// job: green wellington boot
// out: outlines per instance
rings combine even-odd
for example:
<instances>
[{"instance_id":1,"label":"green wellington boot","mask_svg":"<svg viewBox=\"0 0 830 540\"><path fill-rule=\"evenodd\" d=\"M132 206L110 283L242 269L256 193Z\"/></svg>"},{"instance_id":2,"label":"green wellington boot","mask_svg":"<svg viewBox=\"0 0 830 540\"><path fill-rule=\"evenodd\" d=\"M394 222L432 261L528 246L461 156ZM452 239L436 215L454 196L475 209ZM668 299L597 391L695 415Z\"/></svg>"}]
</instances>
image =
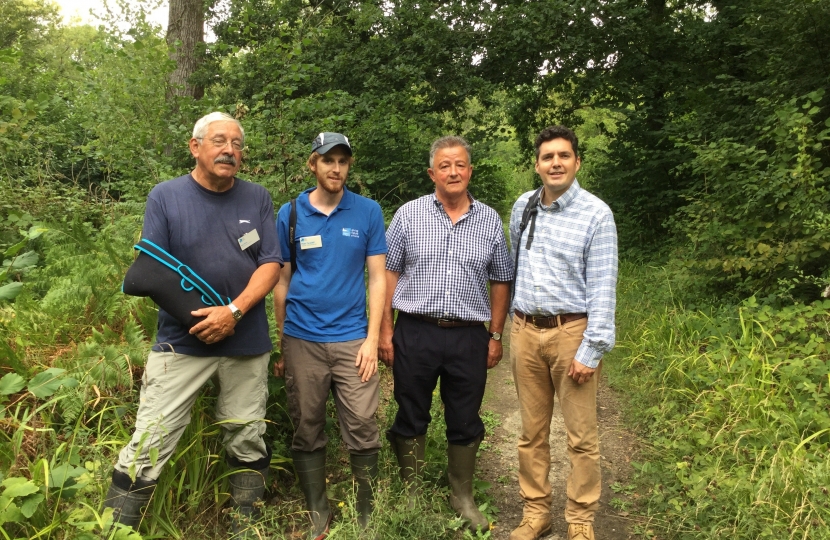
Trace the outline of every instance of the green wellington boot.
<instances>
[{"instance_id":1,"label":"green wellington boot","mask_svg":"<svg viewBox=\"0 0 830 540\"><path fill-rule=\"evenodd\" d=\"M130 476L115 469L112 475L112 480L104 502L104 508L113 508L113 524L118 523L132 527L136 532L143 515L144 509L149 503L156 487L156 482L139 479L133 482Z\"/></svg>"},{"instance_id":2,"label":"green wellington boot","mask_svg":"<svg viewBox=\"0 0 830 540\"><path fill-rule=\"evenodd\" d=\"M400 469L401 478L408 487L409 498L408 507L411 509L415 507L417 502L421 487L421 481L422 469L424 464L426 435L423 435L412 438L406 438L393 435L389 438L394 452L395 452Z\"/></svg>"},{"instance_id":3,"label":"green wellington boot","mask_svg":"<svg viewBox=\"0 0 830 540\"><path fill-rule=\"evenodd\" d=\"M232 506L237 511L231 522L231 530L236 536L250 527L261 517L261 512L256 503L263 500L269 469L267 468L256 470L245 468L234 468L229 478Z\"/></svg>"},{"instance_id":4,"label":"green wellington boot","mask_svg":"<svg viewBox=\"0 0 830 540\"><path fill-rule=\"evenodd\" d=\"M468 445L448 445L448 477L451 488L450 504L460 514L462 518L469 522L469 528L474 531L480 527L482 531L489 530L489 522L479 510L473 499L473 478L476 461L476 454L481 440L480 438Z\"/></svg>"},{"instance_id":5,"label":"green wellington boot","mask_svg":"<svg viewBox=\"0 0 830 540\"><path fill-rule=\"evenodd\" d=\"M351 467L355 480L357 489L356 498L356 506L358 517L358 522L361 528L365 529L368 525L374 505L374 488L378 473L378 453L368 455L350 454Z\"/></svg>"},{"instance_id":6,"label":"green wellington boot","mask_svg":"<svg viewBox=\"0 0 830 540\"><path fill-rule=\"evenodd\" d=\"M328 536L332 514L329 505L326 493L326 479L325 468L326 452L325 448L312 452L292 451L294 465L312 522L312 529L309 540L323 540Z\"/></svg>"}]
</instances>

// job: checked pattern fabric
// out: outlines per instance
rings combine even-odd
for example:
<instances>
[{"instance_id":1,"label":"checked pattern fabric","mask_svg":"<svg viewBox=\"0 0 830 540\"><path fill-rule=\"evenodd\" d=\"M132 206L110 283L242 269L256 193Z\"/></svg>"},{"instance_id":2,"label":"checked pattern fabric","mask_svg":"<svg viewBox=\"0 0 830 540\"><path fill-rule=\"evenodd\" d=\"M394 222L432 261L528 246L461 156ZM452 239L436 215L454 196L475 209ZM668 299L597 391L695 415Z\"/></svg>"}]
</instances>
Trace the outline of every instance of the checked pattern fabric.
<instances>
[{"instance_id":1,"label":"checked pattern fabric","mask_svg":"<svg viewBox=\"0 0 830 540\"><path fill-rule=\"evenodd\" d=\"M386 269L401 274L391 303L395 310L433 317L485 322L490 320L491 314L487 285L488 280L506 282L512 281L513 268L501 220L495 210L471 198L470 210L453 225L434 193L409 202L397 211L386 233L388 249Z\"/></svg>"},{"instance_id":2,"label":"checked pattern fabric","mask_svg":"<svg viewBox=\"0 0 830 540\"><path fill-rule=\"evenodd\" d=\"M604 202L580 187L577 180L573 185L548 207L542 206L540 199L535 233L530 252L526 248L528 229L519 240L518 235L522 214L532 191L522 195L513 206L510 223L510 232L512 249L520 249L515 294L511 312L516 309L526 314L547 316L571 313L588 313L588 324L582 344L576 354L577 361L591 368L596 368L603 354L611 350L615 342L615 324L616 286L618 266L617 247L617 234L612 212Z\"/></svg>"}]
</instances>

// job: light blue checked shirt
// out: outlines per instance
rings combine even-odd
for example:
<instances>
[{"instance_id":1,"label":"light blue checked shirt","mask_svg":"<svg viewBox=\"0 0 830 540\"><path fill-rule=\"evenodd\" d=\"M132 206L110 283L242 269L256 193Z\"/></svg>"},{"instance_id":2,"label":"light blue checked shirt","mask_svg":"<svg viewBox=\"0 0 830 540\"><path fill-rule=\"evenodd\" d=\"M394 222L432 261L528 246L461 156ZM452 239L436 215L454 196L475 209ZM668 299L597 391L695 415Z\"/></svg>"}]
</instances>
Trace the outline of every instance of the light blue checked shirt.
<instances>
[{"instance_id":1,"label":"light blue checked shirt","mask_svg":"<svg viewBox=\"0 0 830 540\"><path fill-rule=\"evenodd\" d=\"M575 359L587 367L596 368L604 354L613 348L615 341L615 313L618 260L616 227L611 210L603 201L581 188L575 179L572 186L548 207L543 206L540 199L533 241L529 252L526 248L530 222L519 239L519 228L523 211L533 191L522 194L513 206L510 222L510 236L515 261L515 249L520 249L515 295L511 308L511 314L516 308L525 314L546 316L573 313L588 313L588 324Z\"/></svg>"}]
</instances>

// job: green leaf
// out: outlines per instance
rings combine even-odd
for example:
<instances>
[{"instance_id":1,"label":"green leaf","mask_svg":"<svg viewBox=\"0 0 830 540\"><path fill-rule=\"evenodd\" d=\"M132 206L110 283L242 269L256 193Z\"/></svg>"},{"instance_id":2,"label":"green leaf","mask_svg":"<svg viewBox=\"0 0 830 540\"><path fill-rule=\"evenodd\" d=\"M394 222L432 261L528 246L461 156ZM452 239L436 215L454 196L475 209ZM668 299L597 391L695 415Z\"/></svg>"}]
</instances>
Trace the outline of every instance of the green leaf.
<instances>
[{"instance_id":1,"label":"green leaf","mask_svg":"<svg viewBox=\"0 0 830 540\"><path fill-rule=\"evenodd\" d=\"M17 297L20 293L24 284L20 282L14 282L0 287L0 300L11 300Z\"/></svg>"},{"instance_id":2,"label":"green leaf","mask_svg":"<svg viewBox=\"0 0 830 540\"><path fill-rule=\"evenodd\" d=\"M25 379L16 373L9 373L0 379L0 396L10 395L18 392L25 387Z\"/></svg>"},{"instance_id":3,"label":"green leaf","mask_svg":"<svg viewBox=\"0 0 830 540\"><path fill-rule=\"evenodd\" d=\"M40 493L36 493L26 497L23 501L20 507L20 511L27 519L32 517L38 506L44 499L44 495Z\"/></svg>"},{"instance_id":4,"label":"green leaf","mask_svg":"<svg viewBox=\"0 0 830 540\"><path fill-rule=\"evenodd\" d=\"M159 447L153 447L149 449L149 458L152 466L155 467L157 463L159 451Z\"/></svg>"},{"instance_id":5,"label":"green leaf","mask_svg":"<svg viewBox=\"0 0 830 540\"><path fill-rule=\"evenodd\" d=\"M29 251L18 256L11 262L10 269L17 269L17 270L35 265L39 259L39 255L34 251Z\"/></svg>"},{"instance_id":6,"label":"green leaf","mask_svg":"<svg viewBox=\"0 0 830 540\"><path fill-rule=\"evenodd\" d=\"M48 231L49 229L40 225L34 225L30 227L27 233L28 240L36 239L44 233Z\"/></svg>"},{"instance_id":7,"label":"green leaf","mask_svg":"<svg viewBox=\"0 0 830 540\"><path fill-rule=\"evenodd\" d=\"M30 495L39 491L39 487L31 481L20 477L13 477L5 480L2 484L5 488L3 492L3 496L8 498L23 497Z\"/></svg>"},{"instance_id":8,"label":"green leaf","mask_svg":"<svg viewBox=\"0 0 830 540\"><path fill-rule=\"evenodd\" d=\"M74 379L60 377L66 370L58 368L50 368L45 371L37 375L31 379L28 386L28 390L38 398L43 399L52 395L59 389L61 385L65 384L70 381L77 383Z\"/></svg>"},{"instance_id":9,"label":"green leaf","mask_svg":"<svg viewBox=\"0 0 830 540\"><path fill-rule=\"evenodd\" d=\"M9 247L3 254L7 257L12 257L22 250L25 246L29 239L25 239Z\"/></svg>"},{"instance_id":10,"label":"green leaf","mask_svg":"<svg viewBox=\"0 0 830 540\"><path fill-rule=\"evenodd\" d=\"M75 479L86 473L86 469L82 467L77 467L67 464L63 464L52 469L50 473L50 479L49 486L53 489L66 489L75 485Z\"/></svg>"}]
</instances>

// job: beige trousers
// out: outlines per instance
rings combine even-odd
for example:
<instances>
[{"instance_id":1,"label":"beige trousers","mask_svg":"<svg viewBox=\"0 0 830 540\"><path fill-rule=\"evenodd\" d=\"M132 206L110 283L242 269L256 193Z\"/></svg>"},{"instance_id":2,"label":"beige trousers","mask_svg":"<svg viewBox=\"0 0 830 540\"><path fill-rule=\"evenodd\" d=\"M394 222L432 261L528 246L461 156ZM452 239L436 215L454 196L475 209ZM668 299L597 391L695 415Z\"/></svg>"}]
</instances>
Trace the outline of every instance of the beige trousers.
<instances>
[{"instance_id":1,"label":"beige trousers","mask_svg":"<svg viewBox=\"0 0 830 540\"><path fill-rule=\"evenodd\" d=\"M558 394L567 433L567 446L572 468L567 479L567 501L565 515L567 523L592 523L598 506L601 488L599 442L596 409L596 399L599 370L586 383L579 385L567 375L587 326L587 319L576 320L556 328L538 328L517 317L513 319L510 339L512 368L520 407L522 429L518 444L520 496L525 500L524 513L526 517L550 514L552 499L552 491L549 478L550 466L550 448L549 439L554 397Z\"/></svg>"},{"instance_id":2,"label":"beige trousers","mask_svg":"<svg viewBox=\"0 0 830 540\"><path fill-rule=\"evenodd\" d=\"M219 392L216 407L216 418L225 434L223 440L227 454L242 462L254 462L268 456L263 438L266 428L264 419L268 394L267 383L267 367L270 354L229 357L200 357L173 353L151 352L145 365L135 431L129 444L121 450L116 468L127 475L133 473L146 480L157 480L164 465L172 456L178 442L190 421L191 409L201 388L214 374L218 374ZM150 457L150 448L158 448L158 454L155 460Z\"/></svg>"}]
</instances>

